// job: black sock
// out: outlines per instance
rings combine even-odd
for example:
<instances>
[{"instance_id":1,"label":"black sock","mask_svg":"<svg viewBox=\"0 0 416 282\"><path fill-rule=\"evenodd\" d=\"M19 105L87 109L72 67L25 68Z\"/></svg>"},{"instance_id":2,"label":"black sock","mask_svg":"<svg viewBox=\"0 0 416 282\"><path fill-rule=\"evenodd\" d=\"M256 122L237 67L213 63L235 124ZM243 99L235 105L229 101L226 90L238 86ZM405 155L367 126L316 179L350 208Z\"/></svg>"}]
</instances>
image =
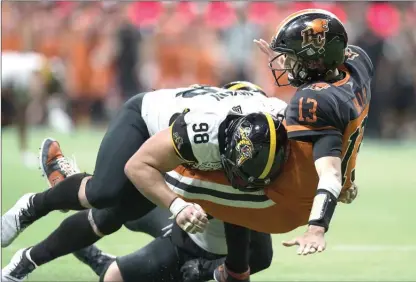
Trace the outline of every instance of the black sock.
<instances>
[{"instance_id":1,"label":"black sock","mask_svg":"<svg viewBox=\"0 0 416 282\"><path fill-rule=\"evenodd\" d=\"M249 255L250 247L249 249L250 239L250 230L246 228L227 223L224 223L228 252L225 263L228 269L236 273L242 273L247 271L249 266Z\"/></svg>"},{"instance_id":2,"label":"black sock","mask_svg":"<svg viewBox=\"0 0 416 282\"><path fill-rule=\"evenodd\" d=\"M52 188L40 193L36 194L33 199L33 205L37 216L43 216L54 210L81 210L85 209L80 203L78 197L79 188L82 181L89 174L83 173L78 173L67 178L62 181Z\"/></svg>"},{"instance_id":3,"label":"black sock","mask_svg":"<svg viewBox=\"0 0 416 282\"><path fill-rule=\"evenodd\" d=\"M77 213L65 219L58 228L43 241L33 247L30 251L30 255L33 261L39 266L52 260L71 253L80 249L89 246L102 238L95 234L89 222L88 217L89 210L85 210Z\"/></svg>"}]
</instances>

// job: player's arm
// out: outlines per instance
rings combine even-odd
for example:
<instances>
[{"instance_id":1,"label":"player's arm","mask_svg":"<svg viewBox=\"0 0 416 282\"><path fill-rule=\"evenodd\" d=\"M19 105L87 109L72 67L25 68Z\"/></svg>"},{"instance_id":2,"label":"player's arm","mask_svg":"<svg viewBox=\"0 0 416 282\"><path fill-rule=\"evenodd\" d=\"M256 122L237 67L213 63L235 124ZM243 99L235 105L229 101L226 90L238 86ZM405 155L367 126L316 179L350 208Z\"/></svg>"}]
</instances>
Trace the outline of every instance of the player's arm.
<instances>
[{"instance_id":1,"label":"player's arm","mask_svg":"<svg viewBox=\"0 0 416 282\"><path fill-rule=\"evenodd\" d=\"M125 173L132 183L136 186L138 190L154 203L170 209L179 225L187 232L198 231L202 231L208 221L205 213L198 205L186 202L178 197L167 185L162 174L172 170L179 165L188 162L179 156L180 154L177 150L177 145L172 139L172 127L158 133L147 140L125 165ZM193 226L187 226L189 221L196 226L196 230L191 230Z\"/></svg>"},{"instance_id":2,"label":"player's arm","mask_svg":"<svg viewBox=\"0 0 416 282\"><path fill-rule=\"evenodd\" d=\"M314 228L316 231L320 229L325 232L327 231L337 203L342 187L341 159L342 139L340 135L333 135L329 134L316 137L313 141L313 152L316 169L319 177L319 181L316 194L310 216L309 221L309 226L317 226L321 228Z\"/></svg>"},{"instance_id":3,"label":"player's arm","mask_svg":"<svg viewBox=\"0 0 416 282\"><path fill-rule=\"evenodd\" d=\"M297 93L291 101L286 112L286 126L289 138L311 143L313 146L313 156L317 173L319 177L319 181L310 216L308 231L302 236L290 241L284 243L285 246L299 245L298 254L307 254L325 250L326 245L324 237L324 233L327 231L337 203L337 199L340 193L342 185L341 171L342 127L342 115L336 101L331 96L321 90L304 90ZM326 87L324 84L320 87Z\"/></svg>"},{"instance_id":4,"label":"player's arm","mask_svg":"<svg viewBox=\"0 0 416 282\"><path fill-rule=\"evenodd\" d=\"M361 66L362 69L365 69L368 74L368 75L371 79L374 75L375 71L374 66L370 58L366 52L361 48L358 46L352 45L348 45L347 49L346 50L346 56L347 60L350 60L358 62Z\"/></svg>"},{"instance_id":5,"label":"player's arm","mask_svg":"<svg viewBox=\"0 0 416 282\"><path fill-rule=\"evenodd\" d=\"M175 153L170 136L170 129L166 129L149 138L130 159L125 166L125 173L132 182L146 197L159 206L162 206L168 208L177 196L165 183L163 173L174 169L184 162Z\"/></svg>"},{"instance_id":6,"label":"player's arm","mask_svg":"<svg viewBox=\"0 0 416 282\"><path fill-rule=\"evenodd\" d=\"M341 110L338 106L337 101L327 91L333 86L329 85L321 84L316 87L322 87L325 89L319 90L306 89L298 92L290 102L286 115L286 121L289 139L290 138L312 143L313 147L313 156L319 180L317 191L310 217L309 224L322 227L327 230L339 196L342 187L341 166L342 136L341 131L343 127Z\"/></svg>"}]
</instances>

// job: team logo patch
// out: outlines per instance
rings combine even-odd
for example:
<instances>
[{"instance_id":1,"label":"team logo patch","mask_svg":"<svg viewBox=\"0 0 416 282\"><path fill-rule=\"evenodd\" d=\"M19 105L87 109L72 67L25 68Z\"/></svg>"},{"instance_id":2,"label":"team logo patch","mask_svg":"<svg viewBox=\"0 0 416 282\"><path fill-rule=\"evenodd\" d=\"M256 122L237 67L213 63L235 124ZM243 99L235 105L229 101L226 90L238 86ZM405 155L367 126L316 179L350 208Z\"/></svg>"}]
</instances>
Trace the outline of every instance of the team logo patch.
<instances>
[{"instance_id":1,"label":"team logo patch","mask_svg":"<svg viewBox=\"0 0 416 282\"><path fill-rule=\"evenodd\" d=\"M320 91L324 89L328 89L330 86L329 84L325 83L315 83L313 84L312 84L304 88L303 89L303 90L308 89L316 91Z\"/></svg>"},{"instance_id":2,"label":"team logo patch","mask_svg":"<svg viewBox=\"0 0 416 282\"><path fill-rule=\"evenodd\" d=\"M251 159L253 155L254 147L251 141L248 137L252 129L251 125L250 127L240 128L239 131L239 136L240 138L236 146L236 149L238 153L237 160L237 166L241 166L243 163L249 159Z\"/></svg>"},{"instance_id":3,"label":"team logo patch","mask_svg":"<svg viewBox=\"0 0 416 282\"><path fill-rule=\"evenodd\" d=\"M355 52L354 52L349 48L347 48L345 52L345 54L346 58L350 60L354 60L355 58L359 56L359 54Z\"/></svg>"},{"instance_id":4,"label":"team logo patch","mask_svg":"<svg viewBox=\"0 0 416 282\"><path fill-rule=\"evenodd\" d=\"M239 106L234 106L232 109L233 111L237 113L242 114L242 111L241 106L237 105Z\"/></svg>"},{"instance_id":5,"label":"team logo patch","mask_svg":"<svg viewBox=\"0 0 416 282\"><path fill-rule=\"evenodd\" d=\"M182 145L183 145L183 138L180 136L179 136L178 132L174 132L173 135L173 140L178 150L180 150Z\"/></svg>"},{"instance_id":6,"label":"team logo patch","mask_svg":"<svg viewBox=\"0 0 416 282\"><path fill-rule=\"evenodd\" d=\"M323 47L324 47L326 40L325 34L329 31L328 22L328 20L318 18L318 19L311 20L313 21L307 23L307 27L301 31L301 34L303 38L302 44L302 48L306 47L311 45L317 49L319 49L318 52L322 52L325 51Z\"/></svg>"}]
</instances>

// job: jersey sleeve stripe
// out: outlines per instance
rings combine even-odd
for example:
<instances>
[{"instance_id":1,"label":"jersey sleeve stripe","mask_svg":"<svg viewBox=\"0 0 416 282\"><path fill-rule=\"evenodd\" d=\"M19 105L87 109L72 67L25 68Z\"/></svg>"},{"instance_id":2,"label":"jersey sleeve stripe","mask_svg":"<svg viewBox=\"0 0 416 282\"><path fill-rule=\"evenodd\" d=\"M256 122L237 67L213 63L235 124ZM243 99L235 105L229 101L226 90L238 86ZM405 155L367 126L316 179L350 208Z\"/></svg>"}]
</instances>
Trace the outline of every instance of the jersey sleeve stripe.
<instances>
[{"instance_id":1,"label":"jersey sleeve stripe","mask_svg":"<svg viewBox=\"0 0 416 282\"><path fill-rule=\"evenodd\" d=\"M181 165L174 169L175 172L179 174L183 177L185 177L202 181L225 185L230 185L230 183L226 177L224 172L222 171L195 171L188 169L185 167Z\"/></svg>"},{"instance_id":2,"label":"jersey sleeve stripe","mask_svg":"<svg viewBox=\"0 0 416 282\"><path fill-rule=\"evenodd\" d=\"M170 134L173 147L175 151L179 158L181 158L181 159L186 161L186 160L181 154L178 149L174 139L173 132L173 126L175 122L175 121L171 124L170 129Z\"/></svg>"},{"instance_id":3,"label":"jersey sleeve stripe","mask_svg":"<svg viewBox=\"0 0 416 282\"><path fill-rule=\"evenodd\" d=\"M177 189L174 190L175 193L182 192L181 195L188 199L193 198L204 200L209 200L213 202L217 202L217 204L219 200L227 201L229 205L236 205L236 202L242 202L247 205L253 207L251 208L256 208L255 203L260 204L260 207L266 207L275 204L264 194L240 193L236 193L232 190L228 191L230 192L218 190L219 187L208 185L204 185L199 181L195 181L188 183L184 180L180 181L168 174L165 174L165 181ZM209 196L209 198L204 197L202 195Z\"/></svg>"},{"instance_id":4,"label":"jersey sleeve stripe","mask_svg":"<svg viewBox=\"0 0 416 282\"><path fill-rule=\"evenodd\" d=\"M358 98L354 98L352 101L358 113L361 113L363 109L360 105L357 99Z\"/></svg>"},{"instance_id":5,"label":"jersey sleeve stripe","mask_svg":"<svg viewBox=\"0 0 416 282\"><path fill-rule=\"evenodd\" d=\"M270 133L270 146L268 158L266 165L262 173L259 177L259 179L264 179L269 173L271 169L275 155L277 143L276 134L276 130L275 125L273 119L270 114L266 113L265 114L268 122Z\"/></svg>"},{"instance_id":6,"label":"jersey sleeve stripe","mask_svg":"<svg viewBox=\"0 0 416 282\"><path fill-rule=\"evenodd\" d=\"M194 154L191 142L188 135L188 127L183 116L187 113L182 113L184 114L179 115L175 121L174 121L170 127L171 132L171 136L173 143L175 151L181 159L189 163L197 163L198 161Z\"/></svg>"}]
</instances>

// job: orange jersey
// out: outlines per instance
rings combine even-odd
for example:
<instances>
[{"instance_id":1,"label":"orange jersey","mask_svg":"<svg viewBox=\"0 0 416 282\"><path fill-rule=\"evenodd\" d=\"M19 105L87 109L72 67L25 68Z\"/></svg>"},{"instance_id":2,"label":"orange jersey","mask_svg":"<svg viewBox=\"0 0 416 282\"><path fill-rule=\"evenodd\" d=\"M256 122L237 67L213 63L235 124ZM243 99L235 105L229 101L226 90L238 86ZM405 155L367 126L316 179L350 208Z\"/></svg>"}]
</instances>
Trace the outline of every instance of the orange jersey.
<instances>
[{"instance_id":1,"label":"orange jersey","mask_svg":"<svg viewBox=\"0 0 416 282\"><path fill-rule=\"evenodd\" d=\"M190 171L181 167L167 174L166 179L171 188L183 198L200 204L207 213L218 219L265 233L281 233L288 232L300 226L307 224L318 184L318 176L314 165L312 143L314 137L326 134L331 134L342 136L343 141L342 150L342 176L343 190L351 187L355 179L355 165L362 140L371 97L370 86L373 69L371 62L366 53L358 47L350 46L347 53L347 59L342 69L345 74L344 79L333 83L311 83L300 87L292 98L286 111L286 127L290 141L290 152L289 157L280 176L263 191L248 193L241 192L229 186L223 172L210 172Z\"/></svg>"},{"instance_id":2,"label":"orange jersey","mask_svg":"<svg viewBox=\"0 0 416 282\"><path fill-rule=\"evenodd\" d=\"M228 181L222 171L206 172L191 170L179 166L174 173L169 173L166 180L173 190L184 199L200 204L208 214L220 220L249 228L260 232L271 233L284 233L292 230L307 223L318 183L318 178L312 158L312 144L290 140L290 154L281 174L265 191L250 193L241 192L229 186Z\"/></svg>"}]
</instances>

